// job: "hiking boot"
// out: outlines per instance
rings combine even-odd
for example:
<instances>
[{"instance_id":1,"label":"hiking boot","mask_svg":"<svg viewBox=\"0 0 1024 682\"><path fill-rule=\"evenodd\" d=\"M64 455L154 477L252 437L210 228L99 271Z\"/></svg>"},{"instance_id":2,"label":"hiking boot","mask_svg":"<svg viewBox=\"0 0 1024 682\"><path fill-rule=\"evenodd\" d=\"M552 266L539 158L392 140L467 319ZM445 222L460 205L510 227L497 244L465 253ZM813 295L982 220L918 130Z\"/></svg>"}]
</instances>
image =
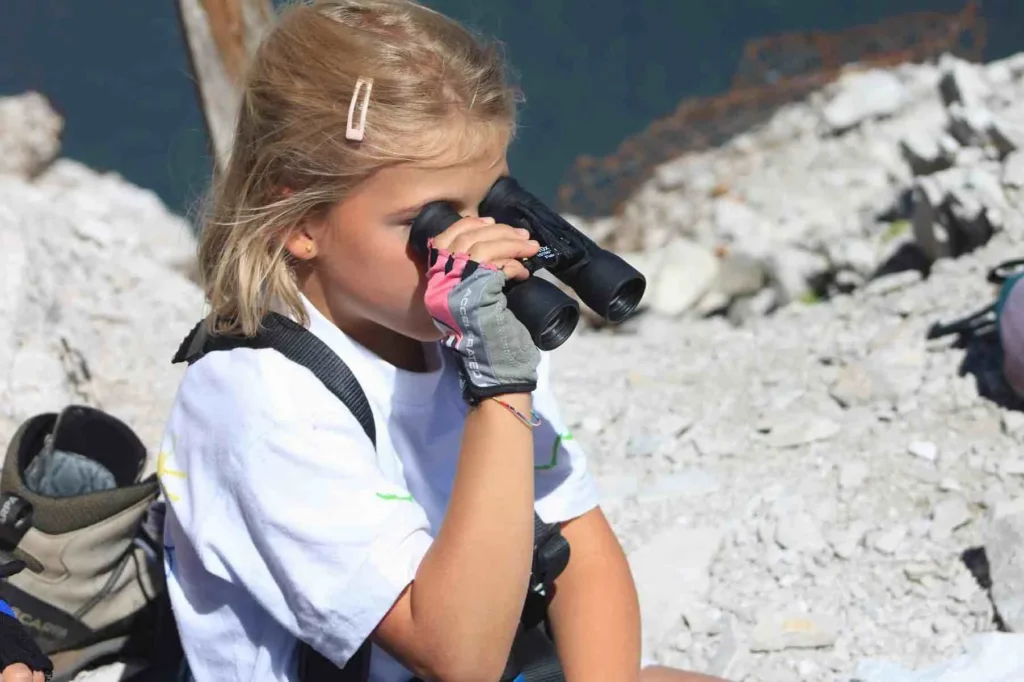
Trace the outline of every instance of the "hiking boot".
<instances>
[{"instance_id":1,"label":"hiking boot","mask_svg":"<svg viewBox=\"0 0 1024 682\"><path fill-rule=\"evenodd\" d=\"M89 407L69 406L63 412L38 415L23 423L12 440L0 476L0 552L25 563L26 569L0 584L0 598L5 599L54 665L54 681L69 680L78 672L104 658L145 656L160 614L159 597L164 593L164 576L159 550L140 532L159 491L155 476L139 482L146 460L146 449L129 427L106 413Z\"/></svg>"}]
</instances>

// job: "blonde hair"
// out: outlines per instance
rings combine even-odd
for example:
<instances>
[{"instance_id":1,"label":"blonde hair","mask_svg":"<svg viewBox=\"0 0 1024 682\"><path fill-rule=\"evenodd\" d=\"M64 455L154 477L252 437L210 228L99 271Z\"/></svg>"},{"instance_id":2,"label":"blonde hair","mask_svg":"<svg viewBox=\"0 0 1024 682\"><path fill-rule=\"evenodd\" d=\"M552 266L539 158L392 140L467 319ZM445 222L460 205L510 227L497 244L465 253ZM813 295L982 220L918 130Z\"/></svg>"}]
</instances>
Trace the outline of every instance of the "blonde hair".
<instances>
[{"instance_id":1,"label":"blonde hair","mask_svg":"<svg viewBox=\"0 0 1024 682\"><path fill-rule=\"evenodd\" d=\"M384 167L405 162L431 163L434 159L468 158L497 130L513 137L519 91L509 84L501 44L482 40L451 19L409 0L325 0L311 4L297 4L283 10L249 65L230 158L210 191L199 244L200 279L211 309L207 321L214 332L253 335L274 301L281 301L305 326L308 322L284 240L304 219L323 213L369 176ZM358 77L374 79L363 142L345 139L349 107Z\"/></svg>"}]
</instances>

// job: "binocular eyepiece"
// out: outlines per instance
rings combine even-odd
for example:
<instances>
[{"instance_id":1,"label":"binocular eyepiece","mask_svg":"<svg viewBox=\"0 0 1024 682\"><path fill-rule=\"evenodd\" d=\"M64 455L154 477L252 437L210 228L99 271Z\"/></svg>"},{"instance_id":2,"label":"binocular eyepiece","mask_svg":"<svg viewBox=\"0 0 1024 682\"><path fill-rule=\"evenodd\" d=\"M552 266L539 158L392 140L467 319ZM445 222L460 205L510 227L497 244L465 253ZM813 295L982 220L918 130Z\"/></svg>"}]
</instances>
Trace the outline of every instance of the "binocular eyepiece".
<instances>
[{"instance_id":1,"label":"binocular eyepiece","mask_svg":"<svg viewBox=\"0 0 1024 682\"><path fill-rule=\"evenodd\" d=\"M573 290L585 304L608 322L622 322L636 310L645 292L646 281L642 274L614 253L603 249L524 189L512 177L502 177L492 186L480 207L480 215L494 218L496 222L527 230L541 248L537 255L521 261L532 274L544 268ZM532 276L524 281L510 281L505 290L508 308L528 330L535 344L542 350L551 350L561 345L571 336L579 321L579 305L551 281ZM463 217L447 202L434 202L425 206L411 224L410 245L419 256L426 258L428 240L441 233Z\"/></svg>"}]
</instances>

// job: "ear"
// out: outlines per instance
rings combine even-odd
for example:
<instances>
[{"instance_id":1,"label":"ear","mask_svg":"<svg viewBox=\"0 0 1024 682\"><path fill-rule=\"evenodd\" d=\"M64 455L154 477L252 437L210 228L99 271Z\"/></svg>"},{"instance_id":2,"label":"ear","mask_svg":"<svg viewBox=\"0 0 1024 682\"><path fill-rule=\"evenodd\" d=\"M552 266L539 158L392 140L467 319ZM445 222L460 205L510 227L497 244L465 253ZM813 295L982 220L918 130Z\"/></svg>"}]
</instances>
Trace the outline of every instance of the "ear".
<instances>
[{"instance_id":1,"label":"ear","mask_svg":"<svg viewBox=\"0 0 1024 682\"><path fill-rule=\"evenodd\" d=\"M302 225L297 226L285 237L283 244L285 248L293 258L302 261L310 260L317 254L316 241L313 236L313 232L304 220ZM292 196L294 192L290 187L282 186L277 189L278 197L282 199Z\"/></svg>"},{"instance_id":2,"label":"ear","mask_svg":"<svg viewBox=\"0 0 1024 682\"><path fill-rule=\"evenodd\" d=\"M317 254L317 244L307 226L303 225L296 228L286 238L284 242L284 246L291 256L300 261L307 261L313 259Z\"/></svg>"}]
</instances>

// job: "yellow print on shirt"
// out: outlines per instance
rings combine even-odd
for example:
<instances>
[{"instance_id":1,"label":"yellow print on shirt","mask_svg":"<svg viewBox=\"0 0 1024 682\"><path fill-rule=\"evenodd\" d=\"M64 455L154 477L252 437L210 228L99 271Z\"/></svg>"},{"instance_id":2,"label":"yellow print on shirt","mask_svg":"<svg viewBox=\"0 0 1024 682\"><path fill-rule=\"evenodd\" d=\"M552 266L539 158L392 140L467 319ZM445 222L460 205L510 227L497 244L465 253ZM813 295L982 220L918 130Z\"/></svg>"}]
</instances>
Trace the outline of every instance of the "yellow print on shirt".
<instances>
[{"instance_id":1,"label":"yellow print on shirt","mask_svg":"<svg viewBox=\"0 0 1024 682\"><path fill-rule=\"evenodd\" d=\"M174 448L173 439L169 437L169 445L161 449L157 457L157 476L165 496L169 501L176 502L180 500L180 496L173 494L167 489L166 478L186 479L187 475L184 472L169 468L168 464L168 460L174 458Z\"/></svg>"}]
</instances>

